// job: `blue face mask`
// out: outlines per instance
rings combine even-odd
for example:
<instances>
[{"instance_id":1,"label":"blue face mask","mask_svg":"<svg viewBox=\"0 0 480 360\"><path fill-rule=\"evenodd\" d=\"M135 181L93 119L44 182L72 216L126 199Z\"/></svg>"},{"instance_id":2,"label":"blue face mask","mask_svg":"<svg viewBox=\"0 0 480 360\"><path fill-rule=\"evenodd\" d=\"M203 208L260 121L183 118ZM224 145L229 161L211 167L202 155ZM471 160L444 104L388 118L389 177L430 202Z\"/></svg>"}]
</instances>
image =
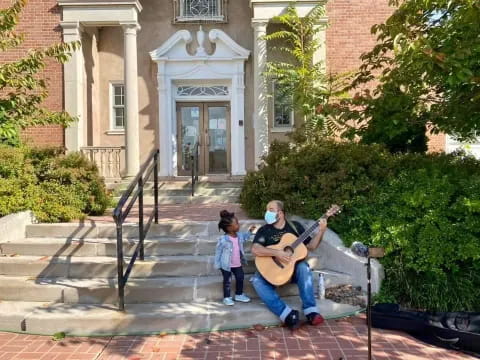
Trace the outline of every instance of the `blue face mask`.
<instances>
[{"instance_id":1,"label":"blue face mask","mask_svg":"<svg viewBox=\"0 0 480 360\"><path fill-rule=\"evenodd\" d=\"M269 225L276 223L278 221L277 214L276 212L268 211L265 214L264 218L267 224L271 224Z\"/></svg>"}]
</instances>

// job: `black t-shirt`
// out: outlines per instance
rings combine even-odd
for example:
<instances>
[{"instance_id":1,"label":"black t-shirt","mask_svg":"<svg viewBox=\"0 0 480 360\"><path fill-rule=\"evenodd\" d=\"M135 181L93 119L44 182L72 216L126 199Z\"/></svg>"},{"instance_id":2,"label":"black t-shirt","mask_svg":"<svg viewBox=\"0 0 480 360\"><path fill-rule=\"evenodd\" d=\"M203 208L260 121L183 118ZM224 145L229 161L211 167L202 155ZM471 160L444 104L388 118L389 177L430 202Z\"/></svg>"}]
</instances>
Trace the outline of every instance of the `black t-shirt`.
<instances>
[{"instance_id":1,"label":"black t-shirt","mask_svg":"<svg viewBox=\"0 0 480 360\"><path fill-rule=\"evenodd\" d=\"M283 229L278 229L271 225L267 224L258 229L254 238L253 243L257 243L263 246L268 246L277 244L280 240L283 235L287 233L291 233L298 237L300 235L305 231L304 227L299 222L295 221L290 221L295 227L297 232L287 221ZM304 242L305 245L309 243L312 237L308 237Z\"/></svg>"}]
</instances>

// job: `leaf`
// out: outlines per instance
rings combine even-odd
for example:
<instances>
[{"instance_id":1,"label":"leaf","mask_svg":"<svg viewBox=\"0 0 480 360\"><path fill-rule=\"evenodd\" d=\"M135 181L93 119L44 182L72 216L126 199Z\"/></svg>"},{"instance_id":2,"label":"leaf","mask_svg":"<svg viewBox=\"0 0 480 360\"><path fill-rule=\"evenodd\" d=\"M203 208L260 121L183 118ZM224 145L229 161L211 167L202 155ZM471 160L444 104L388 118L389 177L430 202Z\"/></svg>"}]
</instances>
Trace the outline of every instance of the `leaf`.
<instances>
[{"instance_id":1,"label":"leaf","mask_svg":"<svg viewBox=\"0 0 480 360\"><path fill-rule=\"evenodd\" d=\"M253 324L253 329L257 331L262 331L266 329L267 328L263 325L259 324L255 324L254 326Z\"/></svg>"},{"instance_id":2,"label":"leaf","mask_svg":"<svg viewBox=\"0 0 480 360\"><path fill-rule=\"evenodd\" d=\"M65 338L66 336L67 335L63 332L58 332L54 334L53 333L52 340L57 341L59 341Z\"/></svg>"}]
</instances>

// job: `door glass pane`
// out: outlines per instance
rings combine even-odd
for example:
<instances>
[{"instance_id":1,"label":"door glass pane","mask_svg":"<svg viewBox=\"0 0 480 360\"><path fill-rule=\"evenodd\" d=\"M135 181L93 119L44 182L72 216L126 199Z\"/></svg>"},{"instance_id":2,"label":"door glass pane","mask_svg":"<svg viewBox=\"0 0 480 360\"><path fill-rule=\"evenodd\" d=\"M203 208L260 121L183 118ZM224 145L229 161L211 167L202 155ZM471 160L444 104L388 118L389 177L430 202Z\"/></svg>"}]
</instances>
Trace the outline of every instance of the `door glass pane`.
<instances>
[{"instance_id":1,"label":"door glass pane","mask_svg":"<svg viewBox=\"0 0 480 360\"><path fill-rule=\"evenodd\" d=\"M208 107L208 132L209 140L208 153L209 173L228 173L227 158L227 115L226 107L222 106L223 107Z\"/></svg>"},{"instance_id":2,"label":"door glass pane","mask_svg":"<svg viewBox=\"0 0 480 360\"><path fill-rule=\"evenodd\" d=\"M187 171L191 171L191 156L194 149L195 144L198 140L200 132L200 108L197 106L193 106L189 107L181 107L181 142L182 170Z\"/></svg>"}]
</instances>

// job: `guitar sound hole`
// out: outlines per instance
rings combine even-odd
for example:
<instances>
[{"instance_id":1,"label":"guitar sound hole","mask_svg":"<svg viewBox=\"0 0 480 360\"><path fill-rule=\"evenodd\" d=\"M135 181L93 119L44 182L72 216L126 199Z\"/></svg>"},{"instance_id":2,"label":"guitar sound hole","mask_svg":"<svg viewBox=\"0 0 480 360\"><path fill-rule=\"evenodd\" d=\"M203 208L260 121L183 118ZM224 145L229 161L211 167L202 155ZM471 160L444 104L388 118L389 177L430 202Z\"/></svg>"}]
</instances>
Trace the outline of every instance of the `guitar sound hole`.
<instances>
[{"instance_id":1,"label":"guitar sound hole","mask_svg":"<svg viewBox=\"0 0 480 360\"><path fill-rule=\"evenodd\" d=\"M283 250L288 253L290 254L288 255L293 255L294 251L292 247L288 246L283 249Z\"/></svg>"}]
</instances>

